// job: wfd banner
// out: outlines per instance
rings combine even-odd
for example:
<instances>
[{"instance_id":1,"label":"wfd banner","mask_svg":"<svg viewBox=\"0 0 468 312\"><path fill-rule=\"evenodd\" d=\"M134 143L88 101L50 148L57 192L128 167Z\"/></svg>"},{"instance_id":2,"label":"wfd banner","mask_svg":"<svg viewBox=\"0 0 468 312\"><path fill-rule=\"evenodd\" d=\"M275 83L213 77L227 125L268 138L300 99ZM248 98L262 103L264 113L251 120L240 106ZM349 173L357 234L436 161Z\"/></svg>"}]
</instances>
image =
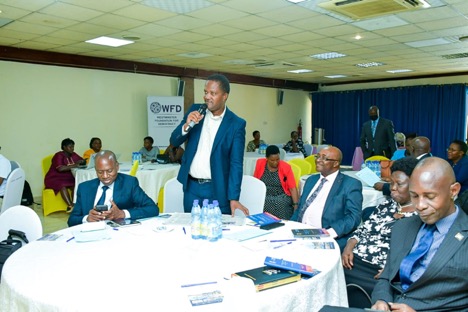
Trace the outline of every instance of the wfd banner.
<instances>
[{"instance_id":1,"label":"wfd banner","mask_svg":"<svg viewBox=\"0 0 468 312\"><path fill-rule=\"evenodd\" d=\"M154 140L154 146L158 146L160 150L164 151L169 144L170 135L175 128L176 128L183 118L183 111L184 99L182 96L178 97L152 96L147 96L148 120L148 133Z\"/></svg>"}]
</instances>

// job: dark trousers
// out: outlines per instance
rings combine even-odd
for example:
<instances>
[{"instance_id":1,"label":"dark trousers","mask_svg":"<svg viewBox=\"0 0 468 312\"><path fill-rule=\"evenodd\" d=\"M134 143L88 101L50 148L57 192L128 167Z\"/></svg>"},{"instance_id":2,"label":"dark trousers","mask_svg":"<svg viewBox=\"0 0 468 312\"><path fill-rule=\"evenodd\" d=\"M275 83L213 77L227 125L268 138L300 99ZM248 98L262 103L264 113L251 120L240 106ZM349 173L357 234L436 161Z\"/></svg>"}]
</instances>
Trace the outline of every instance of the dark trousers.
<instances>
[{"instance_id":1,"label":"dark trousers","mask_svg":"<svg viewBox=\"0 0 468 312\"><path fill-rule=\"evenodd\" d=\"M344 269L346 284L350 284L351 283L356 284L360 286L365 289L369 296L371 295L377 280L373 278L377 274L380 267L369 263L364 261L359 257L358 258L355 253L353 261L354 265L352 270Z\"/></svg>"},{"instance_id":2,"label":"dark trousers","mask_svg":"<svg viewBox=\"0 0 468 312\"><path fill-rule=\"evenodd\" d=\"M210 204L212 204L213 200L218 200L213 193L212 182L200 183L194 180L189 178L188 180L187 189L184 194L184 210L186 213L190 213L193 205L193 201L198 198L201 207L204 199L208 199ZM223 214L231 214L231 210L229 205L223 207L220 202L220 209Z\"/></svg>"}]
</instances>

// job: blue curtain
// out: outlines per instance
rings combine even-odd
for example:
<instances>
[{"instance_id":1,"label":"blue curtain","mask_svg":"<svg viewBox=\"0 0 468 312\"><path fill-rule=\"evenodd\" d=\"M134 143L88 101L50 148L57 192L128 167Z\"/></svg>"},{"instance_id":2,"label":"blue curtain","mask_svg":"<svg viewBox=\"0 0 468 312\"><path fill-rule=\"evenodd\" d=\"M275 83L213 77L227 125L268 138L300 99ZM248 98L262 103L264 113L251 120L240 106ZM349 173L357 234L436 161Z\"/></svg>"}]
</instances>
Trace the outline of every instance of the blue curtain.
<instances>
[{"instance_id":1,"label":"blue curtain","mask_svg":"<svg viewBox=\"0 0 468 312\"><path fill-rule=\"evenodd\" d=\"M334 92L322 92L312 93L312 128L325 128L325 143L335 145L343 151L343 164L350 165L355 148L360 145L359 140L362 125L368 118L368 108L373 105L378 106L382 117L392 120L395 127L395 131L404 133L415 132L419 135L428 137L431 141L433 155L439 157L446 158L446 149L452 140L465 138L466 97L467 91L466 86L462 84L455 85L421 86L362 90Z\"/></svg>"}]
</instances>

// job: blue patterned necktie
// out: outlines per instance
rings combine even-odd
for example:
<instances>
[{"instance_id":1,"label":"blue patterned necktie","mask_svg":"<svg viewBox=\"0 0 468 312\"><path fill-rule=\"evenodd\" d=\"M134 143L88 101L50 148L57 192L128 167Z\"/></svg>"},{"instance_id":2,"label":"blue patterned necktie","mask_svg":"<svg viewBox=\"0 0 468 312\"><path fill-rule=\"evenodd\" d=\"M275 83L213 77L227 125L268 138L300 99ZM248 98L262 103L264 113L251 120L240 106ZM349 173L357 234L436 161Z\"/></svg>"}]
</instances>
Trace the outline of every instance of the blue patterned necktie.
<instances>
[{"instance_id":1,"label":"blue patterned necktie","mask_svg":"<svg viewBox=\"0 0 468 312\"><path fill-rule=\"evenodd\" d=\"M426 225L423 230L423 234L419 241L417 248L412 252L409 253L402 261L400 267L400 279L403 290L405 290L413 283L410 279L412 272L417 268L417 264L422 260L429 250L432 244L434 231L436 230L436 226L434 225Z\"/></svg>"},{"instance_id":2,"label":"blue patterned necktie","mask_svg":"<svg viewBox=\"0 0 468 312\"><path fill-rule=\"evenodd\" d=\"M375 137L376 125L376 121L372 121L371 125L372 135L374 137Z\"/></svg>"},{"instance_id":3,"label":"blue patterned necktie","mask_svg":"<svg viewBox=\"0 0 468 312\"><path fill-rule=\"evenodd\" d=\"M301 207L301 212L300 210L298 221L301 222L304 214L307 209L315 199L322 188L324 184L327 180L326 178L322 178L320 183L318 187L306 201L303 207Z\"/></svg>"},{"instance_id":4,"label":"blue patterned necktie","mask_svg":"<svg viewBox=\"0 0 468 312\"><path fill-rule=\"evenodd\" d=\"M105 201L106 196L106 192L109 187L107 186L103 186L102 189L102 194L96 205L103 205Z\"/></svg>"}]
</instances>

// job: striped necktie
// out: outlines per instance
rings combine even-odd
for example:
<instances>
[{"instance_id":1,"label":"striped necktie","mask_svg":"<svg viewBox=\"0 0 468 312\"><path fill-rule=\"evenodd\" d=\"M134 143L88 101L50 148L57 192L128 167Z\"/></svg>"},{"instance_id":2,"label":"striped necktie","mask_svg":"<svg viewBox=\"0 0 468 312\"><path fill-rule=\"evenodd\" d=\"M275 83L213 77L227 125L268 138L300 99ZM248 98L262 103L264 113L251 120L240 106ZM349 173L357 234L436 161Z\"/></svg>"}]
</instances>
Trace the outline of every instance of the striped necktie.
<instances>
[{"instance_id":1,"label":"striped necktie","mask_svg":"<svg viewBox=\"0 0 468 312\"><path fill-rule=\"evenodd\" d=\"M304 206L301 207L301 211L299 212L299 216L298 221L301 222L304 214L307 209L312 203L315 199L321 190L324 184L327 180L326 178L322 178L320 183L318 187L317 188L306 201L304 205Z\"/></svg>"}]
</instances>

